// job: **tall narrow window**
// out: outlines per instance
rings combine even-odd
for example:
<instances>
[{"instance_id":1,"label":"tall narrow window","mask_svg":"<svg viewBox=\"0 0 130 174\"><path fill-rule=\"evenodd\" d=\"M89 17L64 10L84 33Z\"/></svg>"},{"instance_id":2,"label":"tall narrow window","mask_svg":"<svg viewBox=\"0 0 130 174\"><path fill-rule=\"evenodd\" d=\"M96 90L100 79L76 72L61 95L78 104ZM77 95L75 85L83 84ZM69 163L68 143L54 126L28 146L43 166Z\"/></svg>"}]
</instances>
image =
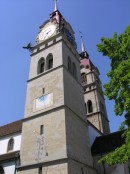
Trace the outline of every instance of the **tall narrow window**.
<instances>
[{"instance_id":1,"label":"tall narrow window","mask_svg":"<svg viewBox=\"0 0 130 174\"><path fill-rule=\"evenodd\" d=\"M82 167L81 170L81 174L84 174L84 171Z\"/></svg>"},{"instance_id":2,"label":"tall narrow window","mask_svg":"<svg viewBox=\"0 0 130 174\"><path fill-rule=\"evenodd\" d=\"M46 61L46 69L48 70L52 68L53 68L53 55L51 53L47 56Z\"/></svg>"},{"instance_id":3,"label":"tall narrow window","mask_svg":"<svg viewBox=\"0 0 130 174\"><path fill-rule=\"evenodd\" d=\"M87 114L87 106L85 102L85 110Z\"/></svg>"},{"instance_id":4,"label":"tall narrow window","mask_svg":"<svg viewBox=\"0 0 130 174\"><path fill-rule=\"evenodd\" d=\"M82 83L87 83L87 78L85 73L82 73L81 76Z\"/></svg>"},{"instance_id":5,"label":"tall narrow window","mask_svg":"<svg viewBox=\"0 0 130 174\"><path fill-rule=\"evenodd\" d=\"M77 78L77 75L75 63L73 63L73 66L72 73L75 78Z\"/></svg>"},{"instance_id":6,"label":"tall narrow window","mask_svg":"<svg viewBox=\"0 0 130 174\"><path fill-rule=\"evenodd\" d=\"M12 151L14 146L14 140L15 139L11 138L8 143L7 152Z\"/></svg>"},{"instance_id":7,"label":"tall narrow window","mask_svg":"<svg viewBox=\"0 0 130 174\"><path fill-rule=\"evenodd\" d=\"M2 166L0 164L0 174L4 174L4 170Z\"/></svg>"},{"instance_id":8,"label":"tall narrow window","mask_svg":"<svg viewBox=\"0 0 130 174\"><path fill-rule=\"evenodd\" d=\"M71 71L71 61L69 56L68 58L68 69L70 73Z\"/></svg>"},{"instance_id":9,"label":"tall narrow window","mask_svg":"<svg viewBox=\"0 0 130 174\"><path fill-rule=\"evenodd\" d=\"M45 68L45 63L44 58L41 58L38 63L37 73L39 74L43 72L44 72Z\"/></svg>"},{"instance_id":10,"label":"tall narrow window","mask_svg":"<svg viewBox=\"0 0 130 174\"><path fill-rule=\"evenodd\" d=\"M53 59L50 59L49 62L48 68L50 69L53 68Z\"/></svg>"},{"instance_id":11,"label":"tall narrow window","mask_svg":"<svg viewBox=\"0 0 130 174\"><path fill-rule=\"evenodd\" d=\"M42 167L39 167L38 172L38 174L42 174Z\"/></svg>"},{"instance_id":12,"label":"tall narrow window","mask_svg":"<svg viewBox=\"0 0 130 174\"><path fill-rule=\"evenodd\" d=\"M42 89L42 94L46 93L45 92L45 88Z\"/></svg>"},{"instance_id":13,"label":"tall narrow window","mask_svg":"<svg viewBox=\"0 0 130 174\"><path fill-rule=\"evenodd\" d=\"M93 111L92 101L90 100L88 100L87 105L88 109L88 113L94 112Z\"/></svg>"},{"instance_id":14,"label":"tall narrow window","mask_svg":"<svg viewBox=\"0 0 130 174\"><path fill-rule=\"evenodd\" d=\"M44 125L41 125L40 128L40 134L41 136L44 132Z\"/></svg>"}]
</instances>

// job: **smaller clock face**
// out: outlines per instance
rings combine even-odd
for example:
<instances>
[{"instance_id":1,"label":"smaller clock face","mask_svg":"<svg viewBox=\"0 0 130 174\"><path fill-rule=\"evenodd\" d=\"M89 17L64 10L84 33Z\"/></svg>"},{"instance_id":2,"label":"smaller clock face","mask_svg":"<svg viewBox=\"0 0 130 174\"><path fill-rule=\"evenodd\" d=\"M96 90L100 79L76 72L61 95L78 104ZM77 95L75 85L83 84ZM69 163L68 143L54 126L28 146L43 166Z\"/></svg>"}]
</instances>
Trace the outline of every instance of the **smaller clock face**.
<instances>
[{"instance_id":1,"label":"smaller clock face","mask_svg":"<svg viewBox=\"0 0 130 174\"><path fill-rule=\"evenodd\" d=\"M44 29L40 32L39 36L39 40L45 40L52 36L55 31L56 28L55 25L51 25L45 28L42 28Z\"/></svg>"}]
</instances>

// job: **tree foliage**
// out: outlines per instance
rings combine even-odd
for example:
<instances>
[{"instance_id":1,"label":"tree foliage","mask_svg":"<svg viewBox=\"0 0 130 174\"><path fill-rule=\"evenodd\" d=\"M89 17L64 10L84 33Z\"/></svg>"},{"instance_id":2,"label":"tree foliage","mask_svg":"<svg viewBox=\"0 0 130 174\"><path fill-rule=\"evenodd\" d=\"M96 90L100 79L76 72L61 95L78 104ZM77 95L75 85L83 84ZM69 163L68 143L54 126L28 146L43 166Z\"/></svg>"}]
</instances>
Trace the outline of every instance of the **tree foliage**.
<instances>
[{"instance_id":1,"label":"tree foliage","mask_svg":"<svg viewBox=\"0 0 130 174\"><path fill-rule=\"evenodd\" d=\"M107 162L107 164L111 164L110 165L119 163L123 163L129 160L130 158L130 26L128 26L125 30L123 34L118 35L115 32L112 38L101 38L101 43L97 45L98 49L98 51L103 53L103 55L109 57L109 58L111 62L111 68L107 75L109 78L109 82L103 86L105 90L104 93L108 98L108 99L113 100L115 101L114 110L115 114L119 116L123 116L124 114L125 118L124 125L127 125L127 129L123 135L125 139L125 143L120 147L106 156L101 159L100 162Z\"/></svg>"}]
</instances>

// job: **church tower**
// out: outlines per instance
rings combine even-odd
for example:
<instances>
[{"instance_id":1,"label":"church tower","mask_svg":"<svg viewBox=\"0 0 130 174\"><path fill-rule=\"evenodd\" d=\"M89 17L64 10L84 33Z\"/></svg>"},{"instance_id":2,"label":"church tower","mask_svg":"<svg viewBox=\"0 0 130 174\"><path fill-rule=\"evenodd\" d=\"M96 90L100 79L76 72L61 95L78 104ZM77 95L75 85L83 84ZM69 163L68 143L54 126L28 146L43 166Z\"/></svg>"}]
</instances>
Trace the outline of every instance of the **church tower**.
<instances>
[{"instance_id":1,"label":"church tower","mask_svg":"<svg viewBox=\"0 0 130 174\"><path fill-rule=\"evenodd\" d=\"M85 115L84 94L81 83L80 66L79 55L76 50L76 45L74 33L72 28L59 11L57 7L57 1L55 1L55 7L54 12L50 15L50 19L43 23L40 27L35 46L34 47L28 46L31 52L31 59L29 77L27 88L25 111L25 115L23 120L22 137L20 156L20 166L18 169L18 174L43 174L41 173L50 174L88 174L86 173L95 174L92 164L92 159L90 149L87 123Z\"/></svg>"},{"instance_id":2,"label":"church tower","mask_svg":"<svg viewBox=\"0 0 130 174\"><path fill-rule=\"evenodd\" d=\"M102 84L99 77L100 74L98 69L91 61L89 57L89 55L85 49L84 43L83 40L82 35L81 33L81 37L82 49L80 55L80 63L81 73L82 85L84 89L84 96L86 112L86 116L88 121L95 126L98 130L104 134L106 134L110 133L109 122L107 115L106 107L104 99L104 97L102 89Z\"/></svg>"}]
</instances>

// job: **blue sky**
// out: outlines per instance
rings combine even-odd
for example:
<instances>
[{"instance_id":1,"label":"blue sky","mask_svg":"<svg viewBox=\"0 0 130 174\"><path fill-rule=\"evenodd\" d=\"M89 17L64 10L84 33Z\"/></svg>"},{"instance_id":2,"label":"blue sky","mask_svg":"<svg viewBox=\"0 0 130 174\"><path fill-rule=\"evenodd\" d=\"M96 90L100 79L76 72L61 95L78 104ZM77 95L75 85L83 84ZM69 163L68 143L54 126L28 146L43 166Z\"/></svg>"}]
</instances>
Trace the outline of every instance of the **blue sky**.
<instances>
[{"instance_id":1,"label":"blue sky","mask_svg":"<svg viewBox=\"0 0 130 174\"><path fill-rule=\"evenodd\" d=\"M45 20L49 18L49 14L53 11L54 7L54 0L24 0L20 1L16 0L11 1L9 0L1 0L0 3L0 97L1 95L0 104L0 126L14 121L23 118L24 114L24 109L26 93L26 82L28 78L29 67L30 61L30 53L27 51L22 49L22 45L23 46L30 42L34 44L38 31L39 27ZM101 75L100 77L103 84L108 81L106 74L109 70L110 67L108 58L102 56L97 50L96 44L99 43L102 36L107 37L111 37L115 31L119 34L123 32L126 27L130 24L130 0L75 0L59 0L58 4L60 12L62 13L64 17L72 26L75 32L76 39L78 46L78 51L81 51L80 39L78 30L82 31L84 39L86 49L88 52L93 63L99 68ZM113 106L115 102L106 100L108 115L110 122L111 131L116 131L118 128L122 118L114 116Z\"/></svg>"}]
</instances>

